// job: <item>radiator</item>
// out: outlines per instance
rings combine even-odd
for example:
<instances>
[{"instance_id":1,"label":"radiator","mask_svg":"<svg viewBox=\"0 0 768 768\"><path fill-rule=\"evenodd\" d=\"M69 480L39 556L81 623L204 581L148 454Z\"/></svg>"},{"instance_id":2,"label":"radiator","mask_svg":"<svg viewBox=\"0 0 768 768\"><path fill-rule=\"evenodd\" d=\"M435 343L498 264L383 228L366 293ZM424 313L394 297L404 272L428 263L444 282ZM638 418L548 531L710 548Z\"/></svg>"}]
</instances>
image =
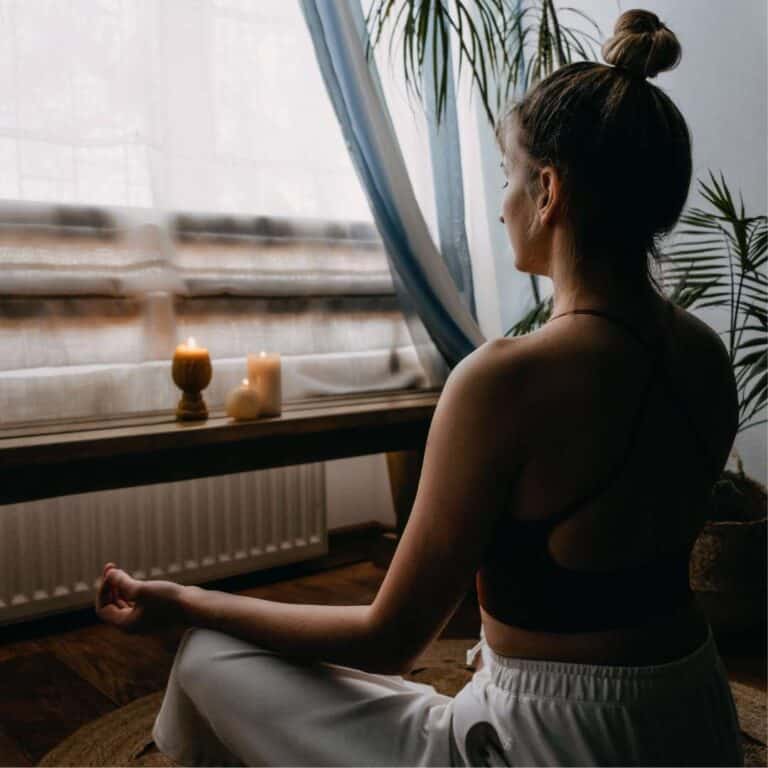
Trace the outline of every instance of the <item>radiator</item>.
<instances>
[{"instance_id":1,"label":"radiator","mask_svg":"<svg viewBox=\"0 0 768 768\"><path fill-rule=\"evenodd\" d=\"M193 584L327 554L325 467L322 462L194 480L99 492L0 506L0 625L91 605L104 563L111 560L138 578L157 578Z\"/></svg>"}]
</instances>

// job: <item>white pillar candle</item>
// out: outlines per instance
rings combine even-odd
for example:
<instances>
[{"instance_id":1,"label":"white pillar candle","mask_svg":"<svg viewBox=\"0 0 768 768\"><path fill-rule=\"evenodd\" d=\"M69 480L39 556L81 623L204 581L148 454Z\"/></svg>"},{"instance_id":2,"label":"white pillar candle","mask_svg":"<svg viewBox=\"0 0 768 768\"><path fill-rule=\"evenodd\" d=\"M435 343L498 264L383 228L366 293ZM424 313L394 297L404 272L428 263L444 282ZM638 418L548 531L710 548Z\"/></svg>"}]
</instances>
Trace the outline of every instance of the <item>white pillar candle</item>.
<instances>
[{"instance_id":1,"label":"white pillar candle","mask_svg":"<svg viewBox=\"0 0 768 768\"><path fill-rule=\"evenodd\" d=\"M282 399L281 376L281 360L279 354L268 354L263 351L259 355L251 354L247 355L248 378L251 385L258 391L261 401L261 416L277 416L281 415Z\"/></svg>"},{"instance_id":2,"label":"white pillar candle","mask_svg":"<svg viewBox=\"0 0 768 768\"><path fill-rule=\"evenodd\" d=\"M243 379L241 385L230 392L226 401L226 411L227 415L237 420L244 420L255 419L259 417L261 413L261 399L255 387L252 387L248 379Z\"/></svg>"}]
</instances>

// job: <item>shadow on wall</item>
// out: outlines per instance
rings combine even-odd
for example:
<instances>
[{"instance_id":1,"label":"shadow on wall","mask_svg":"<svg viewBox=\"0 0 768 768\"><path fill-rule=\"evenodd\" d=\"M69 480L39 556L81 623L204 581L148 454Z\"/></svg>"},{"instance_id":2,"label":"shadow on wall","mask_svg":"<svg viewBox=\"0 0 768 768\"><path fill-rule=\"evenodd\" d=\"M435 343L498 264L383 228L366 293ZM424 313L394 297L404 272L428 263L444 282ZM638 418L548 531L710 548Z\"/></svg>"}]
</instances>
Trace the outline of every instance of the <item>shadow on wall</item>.
<instances>
[{"instance_id":1,"label":"shadow on wall","mask_svg":"<svg viewBox=\"0 0 768 768\"><path fill-rule=\"evenodd\" d=\"M394 527L396 522L387 469L386 454L377 454L336 460L326 462L326 483L327 525L329 530L345 526L375 521Z\"/></svg>"}]
</instances>

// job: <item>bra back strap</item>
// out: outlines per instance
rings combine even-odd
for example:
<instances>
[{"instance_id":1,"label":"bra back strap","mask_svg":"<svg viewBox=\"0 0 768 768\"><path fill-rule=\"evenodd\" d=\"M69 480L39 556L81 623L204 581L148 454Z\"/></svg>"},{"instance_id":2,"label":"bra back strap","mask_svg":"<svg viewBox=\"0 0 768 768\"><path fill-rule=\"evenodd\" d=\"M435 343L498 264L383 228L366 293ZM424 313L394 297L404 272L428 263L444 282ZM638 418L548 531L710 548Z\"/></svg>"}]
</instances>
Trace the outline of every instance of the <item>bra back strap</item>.
<instances>
[{"instance_id":1,"label":"bra back strap","mask_svg":"<svg viewBox=\"0 0 768 768\"><path fill-rule=\"evenodd\" d=\"M547 519L553 526L566 519L576 512L579 507L608 490L621 473L630 458L635 447L643 415L645 411L657 369L659 370L665 347L665 333L663 329L658 337L649 371L639 404L636 409L630 429L630 433L625 450L621 458L610 473L608 478L584 496L578 498L567 505L557 513ZM647 341L641 337L629 326L621 321L645 347L650 347ZM602 314L591 310L582 310L578 312L593 314ZM668 313L671 318L671 309Z\"/></svg>"},{"instance_id":2,"label":"bra back strap","mask_svg":"<svg viewBox=\"0 0 768 768\"><path fill-rule=\"evenodd\" d=\"M610 313L601 310L589 309L585 308L572 310L556 315L550 319L550 321L565 315L574 314L587 314L605 318L622 327L644 347L652 354L654 347L646 338L637 332L637 330L623 319Z\"/></svg>"}]
</instances>

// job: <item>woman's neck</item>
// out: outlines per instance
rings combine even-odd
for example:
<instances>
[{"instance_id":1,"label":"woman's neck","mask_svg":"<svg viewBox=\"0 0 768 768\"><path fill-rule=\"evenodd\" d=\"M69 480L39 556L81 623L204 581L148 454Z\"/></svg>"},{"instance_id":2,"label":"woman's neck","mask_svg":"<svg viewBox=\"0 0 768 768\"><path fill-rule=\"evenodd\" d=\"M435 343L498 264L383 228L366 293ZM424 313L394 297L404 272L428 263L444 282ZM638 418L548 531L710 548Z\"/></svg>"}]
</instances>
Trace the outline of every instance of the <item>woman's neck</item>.
<instances>
[{"instance_id":1,"label":"woman's neck","mask_svg":"<svg viewBox=\"0 0 768 768\"><path fill-rule=\"evenodd\" d=\"M630 282L624 279L618 279L606 274L601 274L568 279L553 278L554 287L552 316L584 308L612 310L625 314L642 314L658 305L660 296L647 279Z\"/></svg>"}]
</instances>

